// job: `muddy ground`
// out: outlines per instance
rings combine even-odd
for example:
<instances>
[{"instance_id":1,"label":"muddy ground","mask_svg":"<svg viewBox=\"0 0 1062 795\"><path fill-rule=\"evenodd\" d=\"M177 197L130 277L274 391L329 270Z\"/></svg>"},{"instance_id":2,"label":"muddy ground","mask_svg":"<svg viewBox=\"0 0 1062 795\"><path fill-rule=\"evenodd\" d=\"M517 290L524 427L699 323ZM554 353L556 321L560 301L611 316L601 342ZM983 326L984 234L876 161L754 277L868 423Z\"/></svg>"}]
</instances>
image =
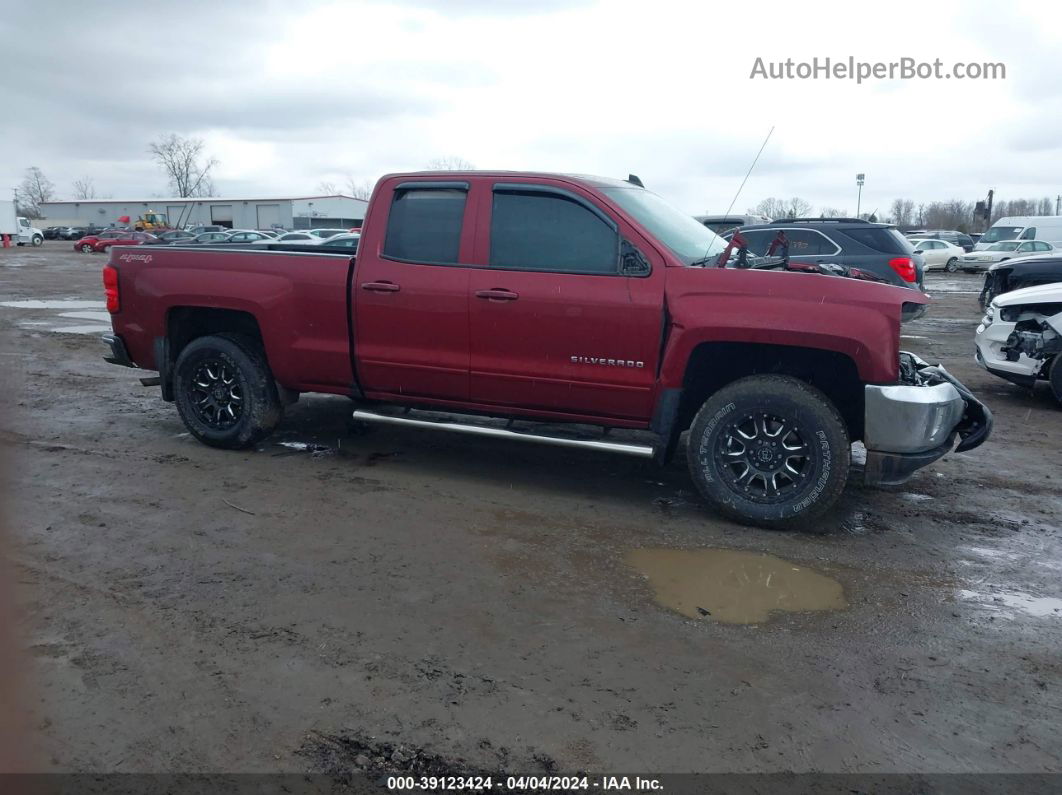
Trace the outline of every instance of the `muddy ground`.
<instances>
[{"instance_id":1,"label":"muddy ground","mask_svg":"<svg viewBox=\"0 0 1062 795\"><path fill-rule=\"evenodd\" d=\"M277 435L252 452L219 452L190 440L172 406L138 383L138 372L105 364L98 338L102 305L0 306L5 411L0 439L9 466L7 510L30 680L27 691L42 769L92 771L296 771L332 769L401 751L395 764L425 756L488 771L1057 771L1062 769L1062 585L1062 412L1045 388L1030 393L980 371L972 357L978 278L933 275L928 287L939 298L926 318L904 327L906 348L943 363L994 409L997 430L982 449L945 458L895 493L851 486L816 534L769 532L723 522L701 503L679 461L662 473L625 457L382 427L366 431L351 425L349 400L309 396L290 409ZM49 243L39 250L0 250L0 301L100 301L100 256L74 254L67 243ZM690 597L685 613L656 602L654 585L633 565L720 572L715 591ZM740 608L773 572L788 569L792 611L749 617ZM767 553L780 559L737 555L730 570L709 551ZM809 579L826 597L803 590Z\"/></svg>"}]
</instances>

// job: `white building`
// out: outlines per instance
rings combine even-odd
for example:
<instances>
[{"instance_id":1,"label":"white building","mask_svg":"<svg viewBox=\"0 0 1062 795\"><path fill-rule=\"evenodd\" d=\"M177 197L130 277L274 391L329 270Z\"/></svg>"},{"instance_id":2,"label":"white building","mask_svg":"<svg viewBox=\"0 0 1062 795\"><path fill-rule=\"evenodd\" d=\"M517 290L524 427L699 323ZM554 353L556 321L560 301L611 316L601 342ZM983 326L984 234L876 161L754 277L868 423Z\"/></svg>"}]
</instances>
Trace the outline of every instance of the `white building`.
<instances>
[{"instance_id":1,"label":"white building","mask_svg":"<svg viewBox=\"0 0 1062 795\"><path fill-rule=\"evenodd\" d=\"M40 224L50 226L94 224L104 226L118 223L119 217L128 216L131 224L146 212L163 213L172 227L215 225L239 229L269 229L276 226L292 229L323 227L361 227L368 201L342 195L274 198L171 198L118 200L114 199L101 199L43 202L41 208L44 217Z\"/></svg>"}]
</instances>

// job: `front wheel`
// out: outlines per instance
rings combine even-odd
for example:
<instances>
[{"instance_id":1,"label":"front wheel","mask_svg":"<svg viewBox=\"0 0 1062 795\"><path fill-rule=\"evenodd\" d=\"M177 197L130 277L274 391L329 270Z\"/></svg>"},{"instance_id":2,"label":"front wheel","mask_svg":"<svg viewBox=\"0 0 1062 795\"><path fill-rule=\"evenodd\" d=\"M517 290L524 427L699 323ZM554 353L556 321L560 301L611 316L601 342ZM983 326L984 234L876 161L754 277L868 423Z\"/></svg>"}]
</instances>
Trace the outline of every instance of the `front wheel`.
<instances>
[{"instance_id":1,"label":"front wheel","mask_svg":"<svg viewBox=\"0 0 1062 795\"><path fill-rule=\"evenodd\" d=\"M958 269L958 259L953 257L946 262L945 268L946 272L951 273L955 273Z\"/></svg>"},{"instance_id":2,"label":"front wheel","mask_svg":"<svg viewBox=\"0 0 1062 795\"><path fill-rule=\"evenodd\" d=\"M687 450L690 473L701 494L722 513L739 521L770 527L801 527L830 508L844 489L850 464L850 442L844 422L832 402L819 390L793 376L750 376L732 383L715 393L702 405L691 426Z\"/></svg>"},{"instance_id":3,"label":"front wheel","mask_svg":"<svg viewBox=\"0 0 1062 795\"><path fill-rule=\"evenodd\" d=\"M92 253L93 249L91 244L83 244L80 248L82 253Z\"/></svg>"},{"instance_id":4,"label":"front wheel","mask_svg":"<svg viewBox=\"0 0 1062 795\"><path fill-rule=\"evenodd\" d=\"M250 337L237 334L221 334L199 338L188 344L179 355L174 370L174 397L180 417L192 435L207 445L228 449L239 449L252 446L272 432L281 419L282 407L272 375L260 346Z\"/></svg>"},{"instance_id":5,"label":"front wheel","mask_svg":"<svg viewBox=\"0 0 1062 795\"><path fill-rule=\"evenodd\" d=\"M39 235L32 236L31 242L33 247L38 247L42 246L44 241L43 237Z\"/></svg>"}]
</instances>

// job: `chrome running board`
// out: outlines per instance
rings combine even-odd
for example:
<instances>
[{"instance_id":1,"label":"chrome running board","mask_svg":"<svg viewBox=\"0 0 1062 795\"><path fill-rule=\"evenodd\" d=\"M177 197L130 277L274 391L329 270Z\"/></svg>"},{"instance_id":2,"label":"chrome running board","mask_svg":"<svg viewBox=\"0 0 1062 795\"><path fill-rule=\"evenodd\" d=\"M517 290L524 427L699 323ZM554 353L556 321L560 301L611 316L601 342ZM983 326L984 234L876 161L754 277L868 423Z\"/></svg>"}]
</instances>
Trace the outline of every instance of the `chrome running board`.
<instances>
[{"instance_id":1,"label":"chrome running board","mask_svg":"<svg viewBox=\"0 0 1062 795\"><path fill-rule=\"evenodd\" d=\"M586 449L631 455L644 458L652 458L655 450L652 446L628 443L578 439L538 434L480 425L438 420L416 419L412 417L378 413L362 409L356 409L353 413L353 419L361 421L466 433L476 435L515 440L543 443L557 446Z\"/></svg>"}]
</instances>

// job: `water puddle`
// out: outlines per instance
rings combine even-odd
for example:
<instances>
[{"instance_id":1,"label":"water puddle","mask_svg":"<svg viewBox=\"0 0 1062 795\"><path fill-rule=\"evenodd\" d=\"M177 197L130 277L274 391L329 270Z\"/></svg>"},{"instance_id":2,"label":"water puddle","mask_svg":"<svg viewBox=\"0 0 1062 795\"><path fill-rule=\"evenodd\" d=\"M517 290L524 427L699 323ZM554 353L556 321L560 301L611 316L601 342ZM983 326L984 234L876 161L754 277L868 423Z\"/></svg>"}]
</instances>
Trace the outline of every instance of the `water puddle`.
<instances>
[{"instance_id":1,"label":"water puddle","mask_svg":"<svg viewBox=\"0 0 1062 795\"><path fill-rule=\"evenodd\" d=\"M11 308L26 309L88 310L93 309L103 310L107 307L103 301L96 300L92 301L88 300L64 299L60 300L21 300L0 302L0 306Z\"/></svg>"},{"instance_id":2,"label":"water puddle","mask_svg":"<svg viewBox=\"0 0 1062 795\"><path fill-rule=\"evenodd\" d=\"M984 593L968 590L959 590L960 598L977 603L982 607L1010 613L1019 612L1036 617L1047 617L1062 618L1062 598L1050 597L1039 597L1022 592Z\"/></svg>"},{"instance_id":3,"label":"water puddle","mask_svg":"<svg viewBox=\"0 0 1062 795\"><path fill-rule=\"evenodd\" d=\"M841 584L832 578L786 560L762 553L723 549L678 550L645 548L630 551L626 557L627 563L647 577L659 603L688 617L735 624L752 624L766 621L773 612L798 612L844 609L847 605Z\"/></svg>"}]
</instances>

